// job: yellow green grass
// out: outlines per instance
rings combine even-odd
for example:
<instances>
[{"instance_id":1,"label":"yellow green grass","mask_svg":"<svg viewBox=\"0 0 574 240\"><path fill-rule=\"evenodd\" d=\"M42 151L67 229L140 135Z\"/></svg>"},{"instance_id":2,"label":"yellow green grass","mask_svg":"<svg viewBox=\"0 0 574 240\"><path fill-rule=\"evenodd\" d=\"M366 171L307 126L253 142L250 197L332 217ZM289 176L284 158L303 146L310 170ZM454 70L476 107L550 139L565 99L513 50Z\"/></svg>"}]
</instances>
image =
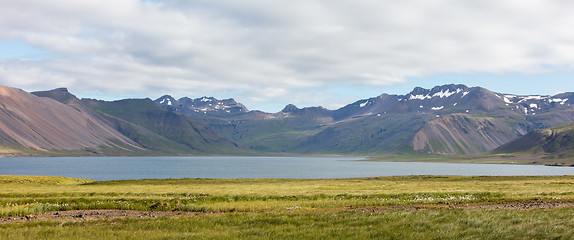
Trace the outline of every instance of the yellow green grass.
<instances>
[{"instance_id":1,"label":"yellow green grass","mask_svg":"<svg viewBox=\"0 0 574 240\"><path fill-rule=\"evenodd\" d=\"M135 180L96 182L89 180L49 177L17 176L0 176L0 215L6 218L59 210L115 209L130 210L192 212L197 214L154 218L102 220L73 222L69 221L23 222L0 224L0 239L137 239L205 238L210 239L243 238L284 239L356 239L377 238L400 239L459 239L463 238L520 239L574 238L574 211L572 207L528 210L518 209L503 210L479 209L480 206L507 205L522 203L574 203L574 176L504 177L416 176L370 178L305 180L295 179L189 179Z\"/></svg>"}]
</instances>

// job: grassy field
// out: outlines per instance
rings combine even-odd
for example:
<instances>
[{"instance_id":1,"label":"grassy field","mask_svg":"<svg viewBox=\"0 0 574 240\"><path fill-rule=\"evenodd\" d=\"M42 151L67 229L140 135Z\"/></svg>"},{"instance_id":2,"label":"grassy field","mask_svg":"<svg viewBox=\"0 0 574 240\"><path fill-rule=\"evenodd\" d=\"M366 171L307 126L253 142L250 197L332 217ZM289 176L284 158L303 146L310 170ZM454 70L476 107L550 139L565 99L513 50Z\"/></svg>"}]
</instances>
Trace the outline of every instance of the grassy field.
<instances>
[{"instance_id":1,"label":"grassy field","mask_svg":"<svg viewBox=\"0 0 574 240\"><path fill-rule=\"evenodd\" d=\"M259 238L268 239L364 239L368 238L405 239L574 239L574 176L504 177L416 176L346 179L304 180L292 179L191 179L135 180L96 182L88 180L54 177L0 176L0 215L5 223L0 224L0 239L197 239ZM50 214L55 211L85 211L107 209L156 213L159 217L125 217L91 220L83 217L34 220L34 216ZM31 219L18 221L8 221L8 219Z\"/></svg>"}]
</instances>

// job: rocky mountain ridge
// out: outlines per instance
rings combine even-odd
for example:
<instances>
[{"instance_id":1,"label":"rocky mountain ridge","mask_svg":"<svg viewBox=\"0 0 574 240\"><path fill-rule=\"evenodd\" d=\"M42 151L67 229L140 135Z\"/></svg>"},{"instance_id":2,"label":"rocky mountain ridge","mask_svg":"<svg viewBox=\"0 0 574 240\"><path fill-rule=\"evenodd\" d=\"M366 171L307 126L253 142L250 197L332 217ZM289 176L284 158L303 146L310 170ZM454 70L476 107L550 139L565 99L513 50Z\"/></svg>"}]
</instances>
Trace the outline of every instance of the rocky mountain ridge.
<instances>
[{"instance_id":1,"label":"rocky mountain ridge","mask_svg":"<svg viewBox=\"0 0 574 240\"><path fill-rule=\"evenodd\" d=\"M309 153L361 153L376 154L397 151L442 154L463 154L487 152L534 130L551 127L574 122L573 93L565 93L553 96L525 96L497 93L483 88L452 84L426 89L418 87L406 95L396 95L382 94L376 97L359 100L335 110L331 110L319 107L298 108L290 103L279 113L266 113L258 111L245 111L228 113L205 111L200 118L196 115L190 115L219 131L233 141L259 151ZM172 111L185 112L171 108Z\"/></svg>"},{"instance_id":2,"label":"rocky mountain ridge","mask_svg":"<svg viewBox=\"0 0 574 240\"><path fill-rule=\"evenodd\" d=\"M184 97L177 100L169 95L165 95L153 101L161 106L169 110L172 110L186 114L206 114L207 112L214 113L223 113L232 114L244 112L248 112L248 110L243 104L237 103L233 98L227 99L219 100L212 97L204 97L192 99L188 97Z\"/></svg>"},{"instance_id":3,"label":"rocky mountain ridge","mask_svg":"<svg viewBox=\"0 0 574 240\"><path fill-rule=\"evenodd\" d=\"M299 108L290 104L278 113L267 113L255 110L249 110L242 104L230 98L221 100L211 97L190 98L186 97L178 99L165 95L153 101L149 99L129 99L110 102L90 99L78 99L64 88L30 94L17 89L3 87L0 96L0 149L15 149L22 152L33 151L40 156L42 151L52 154L93 155L133 155L286 154L335 154L376 155L390 153L429 154L467 154L487 152L510 143L537 130L574 123L574 93L565 93L552 96L523 96L493 92L483 88L450 84L429 89L417 88L404 95L381 94L375 97L359 100L335 110L318 107Z\"/></svg>"},{"instance_id":4,"label":"rocky mountain ridge","mask_svg":"<svg viewBox=\"0 0 574 240\"><path fill-rule=\"evenodd\" d=\"M468 87L464 85L449 84L428 89L416 87L410 93L403 95L396 95L382 94L376 97L360 100L335 110L331 110L320 107L311 107L300 109L290 103L281 111L277 113L264 113L260 111L255 111L266 115L266 117L282 118L291 113L299 113L303 111L308 111L320 112L321 117L329 117L335 120L340 120L376 114L403 113L450 113L454 112L465 113L476 110L481 111L506 110L521 112L525 115L532 115L554 108L569 108L574 101L574 93L564 93L553 96L543 95L519 95L496 93L480 87ZM186 97L176 100L167 94L154 101L164 108L186 114L198 113L209 114L224 112L228 115L217 114L218 117L240 118L237 115L247 115L251 112L242 104L230 99L219 100L211 97L204 97L193 99Z\"/></svg>"}]
</instances>

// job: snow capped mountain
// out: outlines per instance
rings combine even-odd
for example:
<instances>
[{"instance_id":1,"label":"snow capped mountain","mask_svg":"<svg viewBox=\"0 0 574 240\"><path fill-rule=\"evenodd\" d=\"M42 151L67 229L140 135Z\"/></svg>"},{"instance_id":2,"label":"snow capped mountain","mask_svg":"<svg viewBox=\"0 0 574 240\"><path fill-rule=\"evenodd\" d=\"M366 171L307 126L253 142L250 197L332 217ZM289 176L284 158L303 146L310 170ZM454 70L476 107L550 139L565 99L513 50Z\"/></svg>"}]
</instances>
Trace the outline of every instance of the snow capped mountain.
<instances>
[{"instance_id":1,"label":"snow capped mountain","mask_svg":"<svg viewBox=\"0 0 574 240\"><path fill-rule=\"evenodd\" d=\"M501 96L497 95L498 97L503 99L507 106L514 106L517 110L522 111L527 115L534 115L538 112L546 111L552 108L561 107L570 107L571 100L570 99L574 100L574 93L566 93L553 96L542 96L538 95L524 96L511 95L509 94Z\"/></svg>"},{"instance_id":2,"label":"snow capped mountain","mask_svg":"<svg viewBox=\"0 0 574 240\"><path fill-rule=\"evenodd\" d=\"M418 87L403 95L382 94L371 98L359 100L335 110L318 107L299 108L291 103L281 111L274 114L250 110L233 99L220 100L212 97L189 98L185 97L178 99L165 95L153 101L146 99L131 99L109 102L90 99L79 100L64 88L34 93L38 98L7 88L3 91L13 93L4 99L8 114L1 120L19 128L5 127L4 139L10 144L18 144L28 147L67 149L89 146L111 146L119 142L138 151L153 151L169 153L215 153L241 151L258 151L269 153L379 154L397 151L407 153L413 152L439 154L470 154L490 151L532 131L574 123L574 93L563 93L552 96L542 95L521 95L497 93L480 87L468 87L464 85L444 85L427 89ZM12 98L22 101L32 100L44 104L28 110L14 102ZM54 140L43 141L39 133L54 134L62 139L70 139L64 145ZM56 124L61 130L43 127ZM16 113L26 113L15 119ZM72 117L75 123L66 123ZM27 142L36 139L33 146ZM69 130L67 125L76 126ZM60 116L67 116L64 122ZM14 135L21 132L26 134Z\"/></svg>"},{"instance_id":3,"label":"snow capped mountain","mask_svg":"<svg viewBox=\"0 0 574 240\"><path fill-rule=\"evenodd\" d=\"M571 99L574 100L574 93L566 93L554 96L524 96L496 93L480 87L468 87L464 85L446 85L435 87L431 89L426 89L418 87L411 92L405 95L391 95L383 94L377 97L368 99L360 100L355 102L335 111L335 119L343 119L354 118L358 116L379 115L383 114L398 113L438 114L449 113L469 113L475 111L487 111L504 110L520 112L525 115L534 115L538 112L547 111L554 108L566 107L570 108Z\"/></svg>"},{"instance_id":4,"label":"snow capped mountain","mask_svg":"<svg viewBox=\"0 0 574 240\"><path fill-rule=\"evenodd\" d=\"M435 115L439 117L444 114L497 111L510 111L526 115L533 115L556 108L572 108L571 104L574 99L574 93L565 93L554 96L541 96L537 95L525 96L496 93L480 87L470 87L463 85L450 84L426 89L419 87L414 88L410 93L403 95L394 95L382 94L376 97L359 100L336 110L330 110L320 107L313 107L300 109L290 103L280 113L264 113L258 111L256 115L260 118L280 118L306 115L326 119L340 120L371 116L382 116L386 114L410 113ZM168 95L158 98L155 102L167 109L176 111L186 114L215 114L219 117L235 117L239 114L246 118L248 113L255 113L249 111L241 104L232 99L219 100L212 97L204 97L192 99L186 97L176 100Z\"/></svg>"},{"instance_id":5,"label":"snow capped mountain","mask_svg":"<svg viewBox=\"0 0 574 240\"><path fill-rule=\"evenodd\" d=\"M447 98L451 96L456 95L459 97L465 97L469 92L467 86L463 85L446 85L442 86L438 86L431 89L424 89L419 87L415 88L412 92L404 96L404 98L401 98L400 101L405 100L419 100L432 99L436 97L441 98Z\"/></svg>"},{"instance_id":6,"label":"snow capped mountain","mask_svg":"<svg viewBox=\"0 0 574 240\"><path fill-rule=\"evenodd\" d=\"M155 102L159 104L165 108L174 106L174 103L178 102L174 98L169 95L165 95L161 97L154 101Z\"/></svg>"},{"instance_id":7,"label":"snow capped mountain","mask_svg":"<svg viewBox=\"0 0 574 240\"><path fill-rule=\"evenodd\" d=\"M490 151L531 131L574 122L574 93L564 93L553 96L533 95L518 95L498 93L479 87L472 87L450 84L427 89L419 87L404 95L382 94L376 97L358 100L334 111L320 107L299 108L292 104L287 105L283 110L277 113L267 113L259 111L249 111L241 104L232 99L220 100L210 97L174 99L167 95L157 99L156 103L169 110L185 114L219 131L225 136L230 136L232 140L251 149L272 152L325 153L344 153L355 152L376 153L398 151L444 154L466 154Z\"/></svg>"},{"instance_id":8,"label":"snow capped mountain","mask_svg":"<svg viewBox=\"0 0 574 240\"><path fill-rule=\"evenodd\" d=\"M405 95L393 95L383 94L377 97L358 101L335 111L335 119L342 119L355 118L359 116L379 115L402 113L410 113L427 114L441 112L459 112L463 113L472 110L491 110L494 104L477 104L477 98L484 99L488 99L484 94L487 90L480 88L470 88L464 85L446 85L435 87L431 89L426 89L418 87L411 92Z\"/></svg>"},{"instance_id":9,"label":"snow capped mountain","mask_svg":"<svg viewBox=\"0 0 574 240\"><path fill-rule=\"evenodd\" d=\"M165 95L153 101L166 109L181 112L185 114L205 114L209 113L232 114L246 112L248 112L247 108L243 105L236 102L233 98L220 100L212 97L204 97L192 99L187 97L180 98L178 101L169 95Z\"/></svg>"}]
</instances>

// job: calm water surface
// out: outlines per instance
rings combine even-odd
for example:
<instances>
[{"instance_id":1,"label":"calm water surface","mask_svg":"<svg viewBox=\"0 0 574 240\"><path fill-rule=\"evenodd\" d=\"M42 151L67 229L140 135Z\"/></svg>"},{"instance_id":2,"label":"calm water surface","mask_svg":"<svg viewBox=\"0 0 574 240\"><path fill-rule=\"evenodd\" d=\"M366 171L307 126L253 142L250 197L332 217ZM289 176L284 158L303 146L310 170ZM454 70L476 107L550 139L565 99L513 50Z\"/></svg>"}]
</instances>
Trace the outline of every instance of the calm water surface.
<instances>
[{"instance_id":1,"label":"calm water surface","mask_svg":"<svg viewBox=\"0 0 574 240\"><path fill-rule=\"evenodd\" d=\"M384 162L354 161L360 158L306 157L51 157L43 158L0 158L0 175L30 175L59 176L100 180L147 179L186 178L307 178L311 179L324 178L340 178L415 175L463 175L468 176L479 175L502 176L525 175L574 175L574 167L558 167L527 165L482 164L442 163Z\"/></svg>"}]
</instances>

